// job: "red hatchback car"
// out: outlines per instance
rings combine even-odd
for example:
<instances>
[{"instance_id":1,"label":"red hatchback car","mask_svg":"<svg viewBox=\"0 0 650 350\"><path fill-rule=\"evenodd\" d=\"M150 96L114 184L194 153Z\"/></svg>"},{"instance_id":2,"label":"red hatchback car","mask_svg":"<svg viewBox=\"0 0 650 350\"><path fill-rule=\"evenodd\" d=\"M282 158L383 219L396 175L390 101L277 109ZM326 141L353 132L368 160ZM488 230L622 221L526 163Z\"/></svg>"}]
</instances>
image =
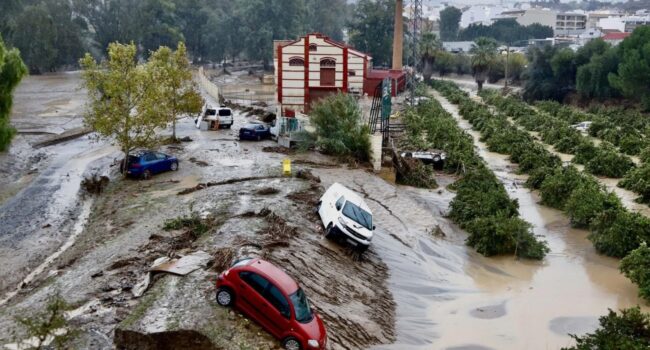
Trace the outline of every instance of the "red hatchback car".
<instances>
[{"instance_id":1,"label":"red hatchback car","mask_svg":"<svg viewBox=\"0 0 650 350\"><path fill-rule=\"evenodd\" d=\"M323 323L317 314L311 310L309 303L305 294L295 281L283 271L269 262L257 258L253 259L245 259L235 262L230 268L219 275L216 284L217 289L216 296L218 304L225 306L233 306L240 310L258 323L270 333L282 341L283 348L289 350L313 350L326 348L326 332Z\"/></svg>"}]
</instances>

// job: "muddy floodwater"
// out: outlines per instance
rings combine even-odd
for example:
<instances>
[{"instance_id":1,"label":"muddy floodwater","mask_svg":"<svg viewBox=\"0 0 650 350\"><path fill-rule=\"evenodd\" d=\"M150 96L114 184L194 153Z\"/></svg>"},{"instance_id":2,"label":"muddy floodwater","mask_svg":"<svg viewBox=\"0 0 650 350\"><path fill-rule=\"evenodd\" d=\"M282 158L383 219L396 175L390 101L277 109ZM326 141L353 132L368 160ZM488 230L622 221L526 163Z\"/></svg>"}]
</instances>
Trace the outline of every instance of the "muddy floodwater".
<instances>
[{"instance_id":1,"label":"muddy floodwater","mask_svg":"<svg viewBox=\"0 0 650 350\"><path fill-rule=\"evenodd\" d=\"M179 135L189 135L194 141L164 149L182 159L179 172L161 174L151 181L122 183L109 188L107 193L92 200L78 196L80 178L90 171L108 171L117 151L110 145L83 137L59 145L37 149L31 146L45 136L81 126L83 91L78 90L78 73L28 78L17 90L13 120L21 133L10 153L0 156L0 162L13 165L4 169L2 182L15 184L0 195L0 270L2 299L8 298L0 316L0 330L14 326L8 318L24 310L41 307L48 292L57 288L76 305L84 306L75 322L85 328L85 349L111 349L117 328L121 342L139 339L140 333L168 331L179 326L183 332L200 331L204 336L274 348L276 342L242 318L216 307L213 300L214 270L200 270L186 277L160 277L141 300L132 297L130 291L172 234L161 232L161 221L194 211L218 215L215 234L183 246L183 250L239 247L238 254L257 239L250 235L265 226L270 217L262 211L269 207L299 233L287 245L274 242L264 256L283 265L305 286L331 332L331 346L335 349L355 349L371 343L375 349L496 350L557 349L574 343L568 334L582 334L595 330L598 317L613 309L645 305L637 296L637 288L618 271L618 260L598 255L587 238L588 232L571 228L568 218L558 211L539 205L538 195L522 186L526 180L504 156L489 152L467 121L459 117L455 106L436 94L443 105L474 138L477 150L519 204L522 217L534 226L534 232L548 242L551 251L543 261L516 260L512 257L485 258L463 244L467 234L444 217L455 194L446 187L456 179L443 173L438 176L439 189L427 190L395 185L390 168L376 174L366 169L352 169L317 154L284 154L263 152L263 146L274 146L273 142L239 143L235 131L197 132L189 119L179 122ZM318 192L337 181L360 193L374 213L375 238L366 258L359 261L350 258L342 247L319 236L321 228L309 208ZM320 184L275 175L284 157L294 159L294 169L308 169L321 180ZM210 181L262 176L267 178L200 189L180 197L179 192ZM236 127L252 119L235 113ZM10 334L0 331L0 340L9 341Z\"/></svg>"}]
</instances>

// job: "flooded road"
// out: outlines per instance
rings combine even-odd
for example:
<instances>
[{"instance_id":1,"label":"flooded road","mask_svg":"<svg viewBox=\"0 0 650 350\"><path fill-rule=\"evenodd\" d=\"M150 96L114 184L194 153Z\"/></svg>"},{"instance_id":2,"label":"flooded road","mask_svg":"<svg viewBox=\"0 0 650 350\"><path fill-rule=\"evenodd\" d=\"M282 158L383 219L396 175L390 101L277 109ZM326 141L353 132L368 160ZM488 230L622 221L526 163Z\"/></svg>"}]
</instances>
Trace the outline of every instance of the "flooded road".
<instances>
[{"instance_id":1,"label":"flooded road","mask_svg":"<svg viewBox=\"0 0 650 350\"><path fill-rule=\"evenodd\" d=\"M107 164L120 154L117 149L106 143L92 141L89 136L36 150L30 146L48 134L56 134L81 126L85 92L79 88L79 73L68 73L25 78L16 91L11 122L20 131L8 153L0 154L0 162L3 166L0 181L0 199L0 256L3 262L0 266L0 293L15 287L31 270L42 263L64 243L73 232L82 203L78 195L81 181L86 173L108 168Z\"/></svg>"},{"instance_id":2,"label":"flooded road","mask_svg":"<svg viewBox=\"0 0 650 350\"><path fill-rule=\"evenodd\" d=\"M276 174L284 157L293 158L296 168L300 159L327 163L332 159L315 154L289 156L261 151L273 142L237 142L235 129L216 132L199 132L190 121L179 122L179 134L189 136L195 141L181 145L182 150L168 149L170 153L184 157L179 172L159 175L151 182L129 182L119 188L139 193L113 193L94 202L88 225L67 252L57 256L54 267L62 269L50 286L60 289L73 304L111 300L97 312L80 316L92 329L93 349L112 349L112 331L136 301L125 297L139 275L134 267L112 268L113 263L132 260L134 265L147 265L141 254L157 249L151 237L161 234L161 219L178 217L191 211L227 213L233 218L219 223L218 234L197 243L204 247L222 247L242 232L255 232L263 219L243 216L269 206L309 230L301 230L299 242L310 242L308 248L296 245L271 252L270 257L281 262L308 287L332 328L337 350L354 338L369 343L389 343L375 349L495 350L556 349L573 343L567 334L591 332L606 310L640 305L636 287L618 272L618 260L597 255L583 230L572 229L567 218L559 211L539 205L537 194L523 187L526 177L518 174L506 156L490 153L467 122L459 118L456 107L436 96L474 138L478 151L520 206L520 213L549 244L551 251L542 262L520 261L511 257L485 258L464 245L466 234L445 217L454 194L445 188L456 179L442 174L437 179L440 189L426 190L394 185L385 171L380 177L364 169L311 165L312 172L321 178L323 188L338 181L364 195L374 214L377 229L368 260L361 264L342 259L340 246L309 233L319 225L311 218L291 214L302 208L284 195L305 185L290 179L277 178L213 188L181 197L176 193L204 182ZM11 276L9 269L1 270L5 290L13 289L22 278L75 237L80 227L78 218L90 204L77 198L79 176L95 168L106 169L115 152L110 145L91 143L86 137L43 149L43 160L34 162L37 172L18 171L26 186L0 206L0 257L4 266L30 266ZM166 295L144 314L143 320L158 320L150 325L163 328L175 322L194 330L206 322L195 316L221 312L205 305L211 305L214 271L202 271L185 282L175 277L159 281L152 291ZM16 297L11 312L42 304L50 288L35 288ZM28 146L32 136L20 134L15 150L5 157L27 161L31 156ZM390 330L393 317L391 296L375 294L384 274L388 276L388 289L395 302L395 343ZM24 90L16 110L27 116L28 91L37 89L37 84ZM61 114L74 115L78 113L66 99L60 98ZM273 186L281 192L261 198L255 191ZM332 269L323 268L312 260L323 253ZM60 91L69 97L71 84L65 76ZM331 298L331 290L345 291L345 298ZM375 313L370 306L379 304L386 314ZM248 121L237 112L236 127ZM340 278L342 271L349 271L355 279ZM53 113L49 108L35 107L38 113ZM19 257L24 252L34 252L28 257ZM55 122L47 128L64 127ZM55 102L59 97L44 93Z\"/></svg>"}]
</instances>

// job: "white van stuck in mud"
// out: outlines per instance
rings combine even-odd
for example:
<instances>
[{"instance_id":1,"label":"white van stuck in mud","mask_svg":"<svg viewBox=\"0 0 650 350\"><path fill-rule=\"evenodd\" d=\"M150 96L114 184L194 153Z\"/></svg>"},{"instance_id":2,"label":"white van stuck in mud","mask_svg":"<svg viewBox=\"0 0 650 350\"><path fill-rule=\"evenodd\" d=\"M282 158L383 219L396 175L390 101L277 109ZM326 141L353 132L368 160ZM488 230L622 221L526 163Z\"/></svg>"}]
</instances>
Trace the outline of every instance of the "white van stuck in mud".
<instances>
[{"instance_id":1,"label":"white van stuck in mud","mask_svg":"<svg viewBox=\"0 0 650 350\"><path fill-rule=\"evenodd\" d=\"M325 236L329 239L341 238L361 252L365 251L369 246L373 236L373 232L375 228L372 221L372 212L362 198L357 194L349 189L338 183L334 183L327 190L320 199L318 206L318 213L325 229Z\"/></svg>"}]
</instances>

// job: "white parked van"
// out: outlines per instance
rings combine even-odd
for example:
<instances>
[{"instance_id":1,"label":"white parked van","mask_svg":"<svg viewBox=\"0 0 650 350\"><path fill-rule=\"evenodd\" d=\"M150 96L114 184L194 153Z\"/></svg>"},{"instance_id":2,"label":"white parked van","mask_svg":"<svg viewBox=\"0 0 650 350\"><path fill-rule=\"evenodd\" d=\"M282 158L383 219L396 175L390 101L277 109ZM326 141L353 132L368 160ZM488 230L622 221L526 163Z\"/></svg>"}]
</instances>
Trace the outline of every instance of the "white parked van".
<instances>
[{"instance_id":1,"label":"white parked van","mask_svg":"<svg viewBox=\"0 0 650 350\"><path fill-rule=\"evenodd\" d=\"M210 130L215 130L219 128L230 128L233 124L234 120L232 110L229 108L224 107L214 108L207 104L203 108L203 110L199 118L197 119L196 124L197 128L201 128L201 123L203 122L207 123L206 129Z\"/></svg>"},{"instance_id":2,"label":"white parked van","mask_svg":"<svg viewBox=\"0 0 650 350\"><path fill-rule=\"evenodd\" d=\"M342 238L349 244L361 251L365 251L369 246L372 239L375 227L372 220L372 212L362 198L357 194L349 189L338 183L333 183L321 197L318 207L318 213L325 229L327 238Z\"/></svg>"}]
</instances>

